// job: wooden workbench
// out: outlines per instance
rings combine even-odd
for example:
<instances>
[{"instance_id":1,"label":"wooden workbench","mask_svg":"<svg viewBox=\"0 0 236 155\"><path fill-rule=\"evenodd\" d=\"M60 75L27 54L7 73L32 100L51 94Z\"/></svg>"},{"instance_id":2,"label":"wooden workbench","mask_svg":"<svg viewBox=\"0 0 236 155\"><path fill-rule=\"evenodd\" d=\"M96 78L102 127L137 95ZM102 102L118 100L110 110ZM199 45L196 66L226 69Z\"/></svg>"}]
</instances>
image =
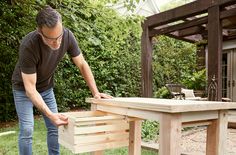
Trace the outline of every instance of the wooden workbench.
<instances>
[{"instance_id":1,"label":"wooden workbench","mask_svg":"<svg viewBox=\"0 0 236 155\"><path fill-rule=\"evenodd\" d=\"M97 99L89 98L85 101L92 104L92 110L97 110L128 116L135 117L143 119L154 120L159 121L160 125L160 146L159 155L180 155L181 153L180 147L181 137L181 130L183 126L190 126L207 125L207 138L206 155L225 155L226 153L227 126L228 122L228 109L236 109L236 103L232 102L224 102L202 101L180 100L165 99L143 98L131 97L133 98L124 98L102 99ZM141 121L135 121L130 124L130 129L131 133L130 136L129 155L141 155ZM102 152L97 152L96 154L102 154Z\"/></svg>"}]
</instances>

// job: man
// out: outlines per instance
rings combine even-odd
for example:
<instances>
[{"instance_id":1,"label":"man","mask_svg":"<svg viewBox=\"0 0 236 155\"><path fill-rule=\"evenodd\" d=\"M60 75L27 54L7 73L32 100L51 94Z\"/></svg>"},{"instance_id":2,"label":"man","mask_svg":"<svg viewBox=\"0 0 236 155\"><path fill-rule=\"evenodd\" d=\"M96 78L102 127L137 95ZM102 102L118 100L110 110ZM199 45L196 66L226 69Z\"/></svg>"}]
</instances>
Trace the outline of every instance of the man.
<instances>
[{"instance_id":1,"label":"man","mask_svg":"<svg viewBox=\"0 0 236 155\"><path fill-rule=\"evenodd\" d=\"M48 151L49 155L59 155L58 133L57 126L63 125L67 124L67 119L64 115L58 114L57 106L53 90L53 77L56 67L66 52L71 56L75 65L80 69L81 73L95 98L111 98L111 96L99 92L96 85L93 75L89 66L85 60L78 46L75 38L71 31L63 27L62 24L61 15L49 6L47 6L39 12L36 18L37 26L37 30L30 33L24 37L21 43L19 51L19 59L14 70L12 78L13 92L15 105L19 121L20 130L18 144L19 142L19 151L20 155L32 155L32 136L34 123L33 114L33 106L37 107L39 111L41 111L43 115L47 129L47 137Z\"/></svg>"}]
</instances>

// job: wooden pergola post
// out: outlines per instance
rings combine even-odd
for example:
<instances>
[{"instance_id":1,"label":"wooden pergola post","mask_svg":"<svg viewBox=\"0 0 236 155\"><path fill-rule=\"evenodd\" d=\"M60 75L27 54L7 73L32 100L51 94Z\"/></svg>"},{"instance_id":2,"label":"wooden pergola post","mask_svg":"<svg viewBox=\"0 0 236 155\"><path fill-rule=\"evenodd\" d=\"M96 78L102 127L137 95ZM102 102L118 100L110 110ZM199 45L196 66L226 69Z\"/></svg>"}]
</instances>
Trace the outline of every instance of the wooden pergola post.
<instances>
[{"instance_id":1,"label":"wooden pergola post","mask_svg":"<svg viewBox=\"0 0 236 155\"><path fill-rule=\"evenodd\" d=\"M147 17L142 26L143 27L143 31L141 43L142 57L141 55L142 73L142 97L152 97L152 81L153 83L152 74L152 43L151 38L160 35L165 35L174 38L192 43L197 43L202 41L203 45L206 39L208 43L208 54L206 57L207 61L206 65L208 73L208 86L214 76L216 79L216 86L217 86L214 90L216 93L214 99L220 101L222 98L222 67L221 69L222 61L222 46L223 38L225 42L226 41L236 39L235 27L236 23L236 0L197 0L192 2L176 8L169 10Z\"/></svg>"},{"instance_id":2,"label":"wooden pergola post","mask_svg":"<svg viewBox=\"0 0 236 155\"><path fill-rule=\"evenodd\" d=\"M222 100L222 55L222 27L220 17L220 9L218 5L216 6L210 7L208 10L208 35L208 86L215 75L217 87L215 91L216 91L216 96L215 100L220 101Z\"/></svg>"},{"instance_id":3,"label":"wooden pergola post","mask_svg":"<svg viewBox=\"0 0 236 155\"><path fill-rule=\"evenodd\" d=\"M145 97L152 97L153 95L152 84L153 80L152 75L152 44L151 37L149 37L149 31L148 27L144 24L142 25L143 29L143 30L141 42L141 51L142 49L141 63L142 67L141 65L142 81L141 79L142 87L142 96Z\"/></svg>"}]
</instances>

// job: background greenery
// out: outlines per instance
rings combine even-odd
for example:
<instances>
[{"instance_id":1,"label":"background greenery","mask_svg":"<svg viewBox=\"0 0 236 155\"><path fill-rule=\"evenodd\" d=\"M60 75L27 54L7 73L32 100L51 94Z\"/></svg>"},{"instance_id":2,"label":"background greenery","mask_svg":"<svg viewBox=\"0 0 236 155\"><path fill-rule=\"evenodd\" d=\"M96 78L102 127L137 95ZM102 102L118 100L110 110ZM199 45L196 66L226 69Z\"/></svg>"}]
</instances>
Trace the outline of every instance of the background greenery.
<instances>
[{"instance_id":1,"label":"background greenery","mask_svg":"<svg viewBox=\"0 0 236 155\"><path fill-rule=\"evenodd\" d=\"M114 96L141 96L141 47L140 42L142 30L141 23L145 18L134 16L120 16L113 10L105 6L108 2L116 2L117 0L39 0L1 0L0 3L0 98L0 122L15 120L16 116L11 87L11 76L18 57L18 49L22 38L28 33L36 29L35 18L38 10L47 4L58 10L62 14L64 26L69 28L75 35L80 47L94 74L99 90L110 94ZM163 98L169 98L169 93L164 85L167 83L182 83L188 88L197 89L201 89L205 87L205 70L201 71L197 71L196 60L196 49L195 45L173 39L163 36L159 36L153 39L153 85L154 97ZM63 60L58 67L55 76L55 93L58 104L59 111L66 111L76 108L89 108L89 104L84 102L86 97L92 96L79 72L66 54ZM148 141L157 139L159 130L157 121L144 121L142 129L142 139ZM10 151L17 152L16 139L15 135L0 142L0 150L6 152ZM39 138L41 134L41 130L36 131L39 125L35 124L36 132L34 138L40 140L40 146L33 146L37 148L45 147L45 139ZM132 10L136 0L131 0L130 4L127 0L124 2L128 8ZM162 10L173 7L174 3L170 3L170 6L165 6ZM122 149L114 152L120 152L128 151ZM6 140L10 143L5 145ZM0 132L5 130L0 128ZM4 146L11 146L10 148Z\"/></svg>"},{"instance_id":2,"label":"background greenery","mask_svg":"<svg viewBox=\"0 0 236 155\"><path fill-rule=\"evenodd\" d=\"M29 32L35 30L36 26L35 21L35 15L39 9L47 4L58 10L62 14L64 26L69 28L75 35L80 47L94 74L99 90L110 94L114 96L140 96L141 92L141 68L140 63L141 57L140 40L142 31L141 27L142 17L134 16L120 16L113 10L105 6L107 2L113 0L104 0L98 1L80 0L78 1L72 0L0 0L0 7L0 80L0 121L8 121L16 118L16 114L11 89L11 75L18 57L18 50L21 39ZM195 45L162 36L154 38L153 53L153 82L155 97L159 97L164 98L168 97L168 93L164 85L167 83L182 83L191 89L198 85L199 79L203 79L202 83L204 84L204 74L196 72L196 52ZM84 102L86 97L91 97L91 94L86 85L79 72L71 62L70 58L66 55L63 60L59 65L55 75L55 93L58 104L59 111L67 111L72 108L89 108L89 104ZM127 4L131 10L132 5Z\"/></svg>"},{"instance_id":3,"label":"background greenery","mask_svg":"<svg viewBox=\"0 0 236 155\"><path fill-rule=\"evenodd\" d=\"M19 130L18 125L13 125L12 127L4 128L0 128L0 134L1 132L12 131L16 131L16 133L8 135L1 136L0 145L0 155L18 155L18 148L17 144L18 134ZM44 125L44 122L42 118L40 118L35 120L34 131L33 143L32 148L33 146L33 154L36 155L44 155L48 154L47 152L46 133L46 129ZM126 146L122 148L106 150L104 154L107 155L126 155L128 154L128 150ZM72 152L62 146L60 148L60 153L63 155L73 155ZM142 155L156 155L157 153L153 151L150 151L142 149ZM88 155L91 153L82 153L84 154L79 154L82 155Z\"/></svg>"}]
</instances>

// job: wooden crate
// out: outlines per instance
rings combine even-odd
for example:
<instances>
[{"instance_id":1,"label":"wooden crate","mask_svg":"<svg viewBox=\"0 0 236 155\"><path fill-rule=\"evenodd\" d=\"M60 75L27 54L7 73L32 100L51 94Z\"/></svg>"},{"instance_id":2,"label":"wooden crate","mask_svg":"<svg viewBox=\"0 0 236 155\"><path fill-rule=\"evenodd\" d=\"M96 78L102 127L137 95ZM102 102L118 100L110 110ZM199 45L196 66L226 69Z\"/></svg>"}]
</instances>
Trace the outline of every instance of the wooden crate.
<instances>
[{"instance_id":1,"label":"wooden crate","mask_svg":"<svg viewBox=\"0 0 236 155\"><path fill-rule=\"evenodd\" d=\"M84 112L76 112L62 113L68 117L68 125L59 127L59 143L70 150L74 153L79 153L90 152L108 149L122 147L129 145L129 121L135 120L134 118L130 118L120 115L116 115L103 112L99 111L88 111Z\"/></svg>"}]
</instances>

